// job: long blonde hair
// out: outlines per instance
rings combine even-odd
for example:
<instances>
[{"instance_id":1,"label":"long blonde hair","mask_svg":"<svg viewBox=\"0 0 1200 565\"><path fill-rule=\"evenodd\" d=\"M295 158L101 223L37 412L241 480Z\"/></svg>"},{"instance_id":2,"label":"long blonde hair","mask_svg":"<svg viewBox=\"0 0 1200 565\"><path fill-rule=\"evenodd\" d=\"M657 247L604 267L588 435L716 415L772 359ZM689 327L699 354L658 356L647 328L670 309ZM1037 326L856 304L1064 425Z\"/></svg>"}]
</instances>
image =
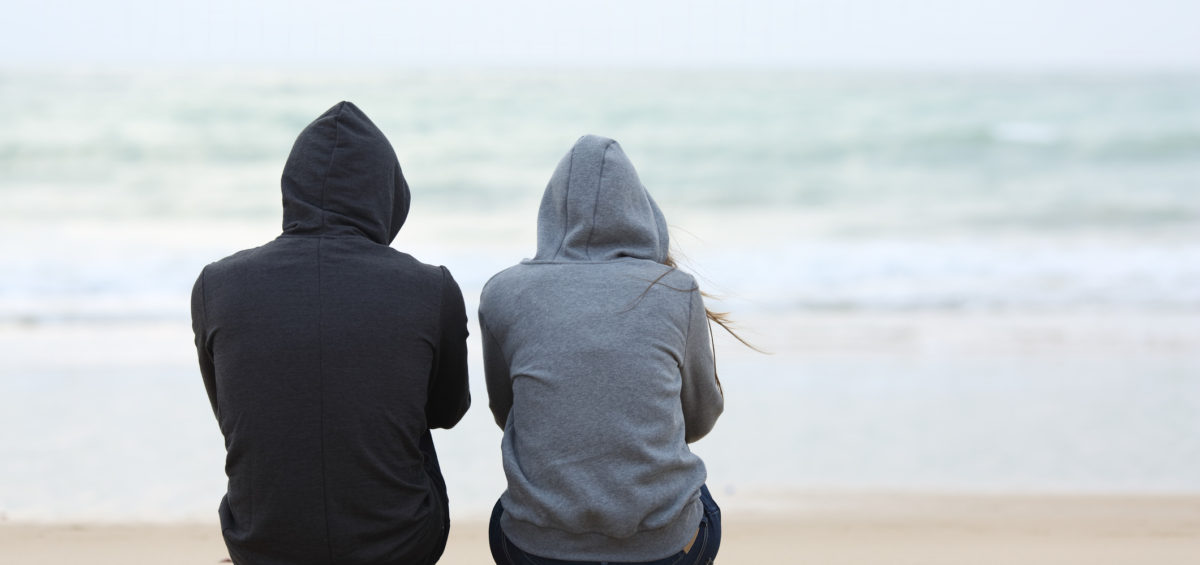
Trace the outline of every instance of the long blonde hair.
<instances>
[{"instance_id":1,"label":"long blonde hair","mask_svg":"<svg viewBox=\"0 0 1200 565\"><path fill-rule=\"evenodd\" d=\"M764 354L766 352L752 344L738 334L735 330L736 325L731 321L729 312L718 312L711 309L705 304L705 310L706 316L709 321L718 325L733 337L747 347ZM670 268L657 278L653 283L657 283L665 276L678 268L676 261L669 252L663 264ZM716 299L713 295L698 289L702 297L710 299Z\"/></svg>"}]
</instances>

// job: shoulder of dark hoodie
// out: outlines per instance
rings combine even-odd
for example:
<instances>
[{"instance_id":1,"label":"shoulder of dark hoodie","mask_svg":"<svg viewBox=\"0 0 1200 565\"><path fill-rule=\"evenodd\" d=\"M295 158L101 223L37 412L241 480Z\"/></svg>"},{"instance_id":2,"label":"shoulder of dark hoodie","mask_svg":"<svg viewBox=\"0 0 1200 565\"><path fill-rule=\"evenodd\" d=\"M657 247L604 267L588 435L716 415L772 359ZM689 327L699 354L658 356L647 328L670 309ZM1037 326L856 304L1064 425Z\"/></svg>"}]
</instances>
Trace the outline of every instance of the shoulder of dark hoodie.
<instances>
[{"instance_id":1,"label":"shoulder of dark hoodie","mask_svg":"<svg viewBox=\"0 0 1200 565\"><path fill-rule=\"evenodd\" d=\"M447 267L425 263L411 255L388 245L384 245L377 242L366 240L364 250L373 253L382 261L392 263L406 272L416 274L431 285L440 288L445 279L453 278Z\"/></svg>"},{"instance_id":2,"label":"shoulder of dark hoodie","mask_svg":"<svg viewBox=\"0 0 1200 565\"><path fill-rule=\"evenodd\" d=\"M208 264L202 269L201 276L208 277L219 277L229 271L238 269L246 266L246 263L252 263L264 247L268 246L270 242L256 247L241 250L223 258Z\"/></svg>"}]
</instances>

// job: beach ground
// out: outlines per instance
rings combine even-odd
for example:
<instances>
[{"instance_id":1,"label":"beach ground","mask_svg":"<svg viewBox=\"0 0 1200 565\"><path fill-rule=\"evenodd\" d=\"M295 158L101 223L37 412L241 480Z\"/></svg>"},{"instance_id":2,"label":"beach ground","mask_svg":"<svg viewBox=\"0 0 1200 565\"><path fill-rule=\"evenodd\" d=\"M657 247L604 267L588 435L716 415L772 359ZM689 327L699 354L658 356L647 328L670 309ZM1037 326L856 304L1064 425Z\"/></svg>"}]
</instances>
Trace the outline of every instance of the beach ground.
<instances>
[{"instance_id":1,"label":"beach ground","mask_svg":"<svg viewBox=\"0 0 1200 565\"><path fill-rule=\"evenodd\" d=\"M755 508L732 505L724 510L724 537L718 561L726 563L919 564L1144 564L1170 565L1200 563L1200 495L1162 496L1092 495L1048 495L1040 496L829 493L785 493L770 497L771 504ZM0 527L0 562L30 564L140 565L166 563L212 565L228 558L215 523L147 524L78 523L48 524L1 522ZM456 520L442 563L450 565L490 563L484 520Z\"/></svg>"}]
</instances>

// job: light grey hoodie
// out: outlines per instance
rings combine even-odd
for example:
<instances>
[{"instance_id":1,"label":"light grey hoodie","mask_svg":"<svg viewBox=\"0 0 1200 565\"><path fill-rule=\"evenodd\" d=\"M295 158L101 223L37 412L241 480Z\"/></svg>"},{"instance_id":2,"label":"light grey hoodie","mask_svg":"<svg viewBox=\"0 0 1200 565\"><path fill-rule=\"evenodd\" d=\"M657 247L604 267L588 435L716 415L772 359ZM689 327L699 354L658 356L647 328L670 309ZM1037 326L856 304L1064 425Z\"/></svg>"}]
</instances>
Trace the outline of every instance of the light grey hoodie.
<instances>
[{"instance_id":1,"label":"light grey hoodie","mask_svg":"<svg viewBox=\"0 0 1200 565\"><path fill-rule=\"evenodd\" d=\"M539 211L537 255L494 276L483 289L479 312L490 407L504 434L501 451L509 488L503 495L502 529L519 548L539 556L565 560L642 561L659 559L680 551L696 531L702 514L698 491L707 478L704 464L687 446L707 434L723 410L723 397L716 379L704 306L693 276L664 266L669 244L665 219L618 144L609 138L583 136L558 165L546 189Z\"/></svg>"}]
</instances>

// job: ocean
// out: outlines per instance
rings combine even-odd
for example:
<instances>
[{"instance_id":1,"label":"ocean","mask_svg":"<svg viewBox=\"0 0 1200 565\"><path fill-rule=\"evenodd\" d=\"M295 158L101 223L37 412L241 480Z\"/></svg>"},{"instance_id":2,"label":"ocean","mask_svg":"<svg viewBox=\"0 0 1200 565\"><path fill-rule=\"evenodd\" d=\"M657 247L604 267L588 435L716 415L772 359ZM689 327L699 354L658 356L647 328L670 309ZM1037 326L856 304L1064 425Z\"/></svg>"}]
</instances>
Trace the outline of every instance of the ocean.
<instances>
[{"instance_id":1,"label":"ocean","mask_svg":"<svg viewBox=\"0 0 1200 565\"><path fill-rule=\"evenodd\" d=\"M718 498L769 505L772 491L815 489L1040 492L1198 492L1200 483L1200 74L873 73L777 71L392 70L378 71L144 69L0 72L0 254L0 460L0 517L29 520L211 520L224 487L223 446L195 367L188 317L190 287L203 264L270 240L280 230L279 174L297 132L324 110L343 99L357 103L391 139L413 192L412 213L393 246L455 273L473 316L480 288L492 274L534 253L537 204L554 165L580 134L595 133L619 140L671 223L674 249L765 354L719 339L718 358L728 409L711 436L697 444ZM503 488L498 431L487 412L476 336L471 336L474 406L459 428L436 434L456 514L483 516Z\"/></svg>"}]
</instances>

